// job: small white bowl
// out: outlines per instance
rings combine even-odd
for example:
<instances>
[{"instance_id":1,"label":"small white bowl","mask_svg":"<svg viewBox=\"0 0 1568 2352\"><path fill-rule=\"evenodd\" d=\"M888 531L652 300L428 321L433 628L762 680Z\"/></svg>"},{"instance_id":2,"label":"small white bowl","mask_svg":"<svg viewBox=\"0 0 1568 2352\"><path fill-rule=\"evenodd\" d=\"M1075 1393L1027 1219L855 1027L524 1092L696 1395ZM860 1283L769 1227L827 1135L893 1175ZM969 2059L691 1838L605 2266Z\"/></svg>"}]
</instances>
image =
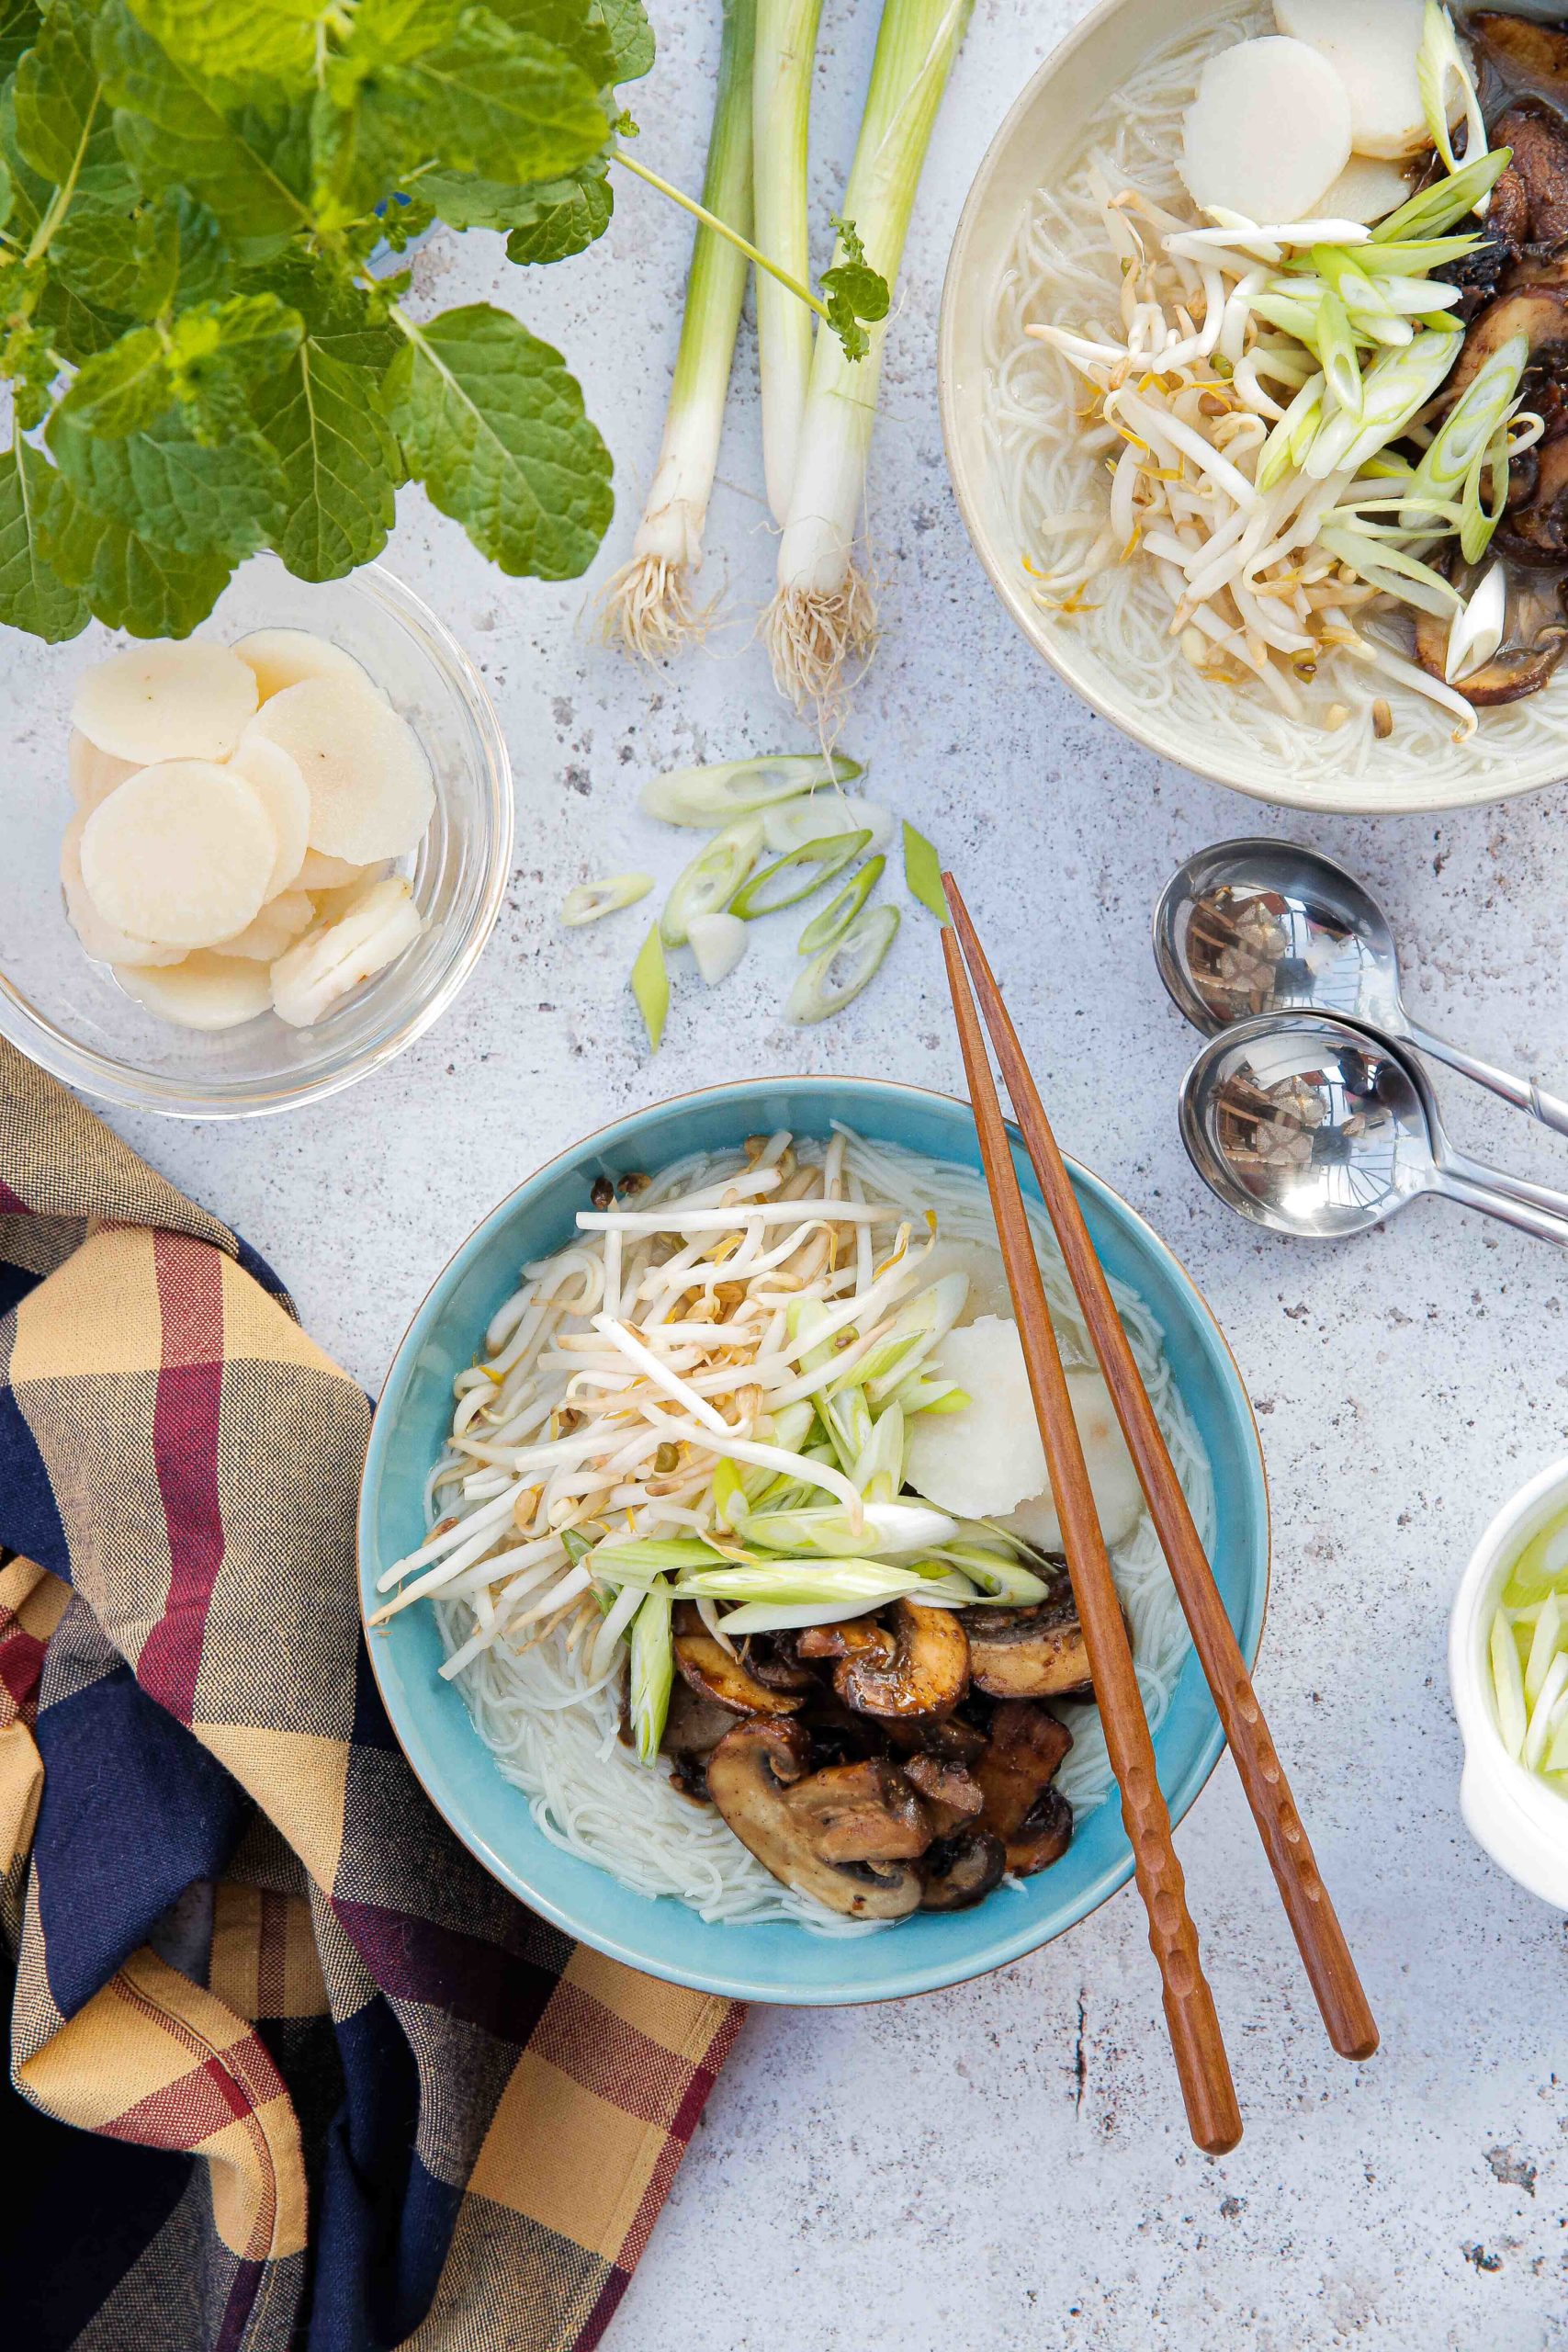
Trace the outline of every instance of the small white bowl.
<instances>
[{"instance_id":1,"label":"small white bowl","mask_svg":"<svg viewBox=\"0 0 1568 2352\"><path fill-rule=\"evenodd\" d=\"M1460 1584L1450 1620L1449 1657L1451 1694L1466 1754L1460 1793L1462 1816L1474 1839L1519 1883L1559 1910L1568 1911L1568 1802L1507 1753L1497 1724L1488 1654L1491 1624L1502 1589L1521 1551L1540 1531L1568 1510L1568 1456L1544 1469L1499 1510L1479 1541Z\"/></svg>"}]
</instances>

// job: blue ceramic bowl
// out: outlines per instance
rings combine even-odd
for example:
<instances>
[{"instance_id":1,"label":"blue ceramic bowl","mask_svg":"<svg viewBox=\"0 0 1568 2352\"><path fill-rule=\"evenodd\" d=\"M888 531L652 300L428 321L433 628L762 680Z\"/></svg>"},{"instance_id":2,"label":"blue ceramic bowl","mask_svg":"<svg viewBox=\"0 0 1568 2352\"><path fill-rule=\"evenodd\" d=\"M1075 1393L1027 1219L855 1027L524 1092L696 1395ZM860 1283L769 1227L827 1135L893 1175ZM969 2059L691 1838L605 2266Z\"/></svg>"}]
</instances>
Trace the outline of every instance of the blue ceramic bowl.
<instances>
[{"instance_id":1,"label":"blue ceramic bowl","mask_svg":"<svg viewBox=\"0 0 1568 2352\"><path fill-rule=\"evenodd\" d=\"M962 1914L922 1914L873 1937L830 1939L791 1925L708 1925L675 1898L647 1898L547 1840L533 1823L525 1796L497 1774L456 1689L437 1677L443 1649L432 1611L412 1608L369 1641L370 1657L396 1736L432 1802L487 1869L527 1905L588 1944L641 1972L721 1995L802 2006L874 2001L939 1989L1017 1959L1077 1924L1132 1876L1132 1857L1114 1797L1080 1823L1066 1855L1053 1869ZM434 1283L393 1359L375 1422L360 1498L359 1549L362 1604L371 1607L378 1571L423 1540L423 1487L450 1424L453 1383L496 1308L515 1288L520 1265L566 1244L595 1177L659 1169L690 1151L732 1147L750 1134L784 1129L823 1137L837 1118L869 1137L955 1163L980 1165L968 1104L919 1089L873 1080L820 1077L732 1082L652 1107L608 1126L530 1177L479 1226ZM1141 1292L1163 1329L1176 1378L1213 1464L1218 1516L1214 1572L1246 1657L1255 1657L1264 1619L1269 1573L1269 1510L1258 1432L1238 1372L1213 1317L1175 1259L1146 1226L1090 1172L1073 1167L1073 1181L1106 1270ZM1172 1820L1179 1820L1205 1782L1223 1747L1222 1730L1195 1657L1189 1657L1155 1747ZM1020 1140L1013 1148L1025 1191L1039 1195Z\"/></svg>"}]
</instances>

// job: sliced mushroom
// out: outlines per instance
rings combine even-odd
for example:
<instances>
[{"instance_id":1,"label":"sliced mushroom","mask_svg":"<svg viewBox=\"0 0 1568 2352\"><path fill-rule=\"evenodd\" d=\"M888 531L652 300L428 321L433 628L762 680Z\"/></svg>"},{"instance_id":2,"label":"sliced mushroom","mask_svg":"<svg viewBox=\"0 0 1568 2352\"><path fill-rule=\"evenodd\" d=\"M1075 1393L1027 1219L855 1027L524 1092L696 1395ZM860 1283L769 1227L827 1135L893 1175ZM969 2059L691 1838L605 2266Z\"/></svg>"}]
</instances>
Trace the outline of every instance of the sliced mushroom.
<instances>
[{"instance_id":1,"label":"sliced mushroom","mask_svg":"<svg viewBox=\"0 0 1568 2352\"><path fill-rule=\"evenodd\" d=\"M974 1770L985 1801L977 1826L998 1837L1006 1850L1009 1869L1023 1876L1057 1859L1071 1837L1071 1811L1050 1785L1072 1744L1069 1731L1050 1711L1036 1702L1013 1700L997 1706L987 1749ZM1066 1813L1066 1835L1062 1831L1062 1811Z\"/></svg>"},{"instance_id":2,"label":"sliced mushroom","mask_svg":"<svg viewBox=\"0 0 1568 2352\"><path fill-rule=\"evenodd\" d=\"M785 1637L763 1634L741 1642L739 1651L747 1671L769 1690L807 1693L816 1687L818 1679L810 1669L797 1662Z\"/></svg>"},{"instance_id":3,"label":"sliced mushroom","mask_svg":"<svg viewBox=\"0 0 1568 2352\"><path fill-rule=\"evenodd\" d=\"M927 1753L943 1759L972 1765L986 1747L986 1733L959 1714L942 1719L886 1720L877 1726L894 1749L908 1753Z\"/></svg>"},{"instance_id":4,"label":"sliced mushroom","mask_svg":"<svg viewBox=\"0 0 1568 2352\"><path fill-rule=\"evenodd\" d=\"M1512 468L1510 471L1510 503L1495 539L1495 548L1517 563L1540 568L1557 568L1568 563L1568 435L1550 440L1526 454L1534 461L1517 503L1512 500Z\"/></svg>"},{"instance_id":5,"label":"sliced mushroom","mask_svg":"<svg viewBox=\"0 0 1568 2352\"><path fill-rule=\"evenodd\" d=\"M675 1681L660 1750L672 1760L671 1779L682 1793L697 1803L707 1803L705 1774L707 1758L722 1737L734 1726L734 1713L697 1692L683 1680Z\"/></svg>"},{"instance_id":6,"label":"sliced mushroom","mask_svg":"<svg viewBox=\"0 0 1568 2352\"><path fill-rule=\"evenodd\" d=\"M1452 313L1469 327L1483 307L1496 296L1529 236L1529 203L1523 180L1510 166L1504 171L1495 187L1484 221L1472 224L1481 241L1472 252L1443 266L1436 275L1439 280L1461 289L1462 299Z\"/></svg>"},{"instance_id":7,"label":"sliced mushroom","mask_svg":"<svg viewBox=\"0 0 1568 2352\"><path fill-rule=\"evenodd\" d=\"M1079 1692L1090 1687L1088 1654L1070 1587L1064 1579L1050 1600L1031 1608L970 1610L964 1617L970 1643L975 1687L997 1698L1044 1698Z\"/></svg>"},{"instance_id":8,"label":"sliced mushroom","mask_svg":"<svg viewBox=\"0 0 1568 2352\"><path fill-rule=\"evenodd\" d=\"M672 1618L672 1645L675 1663L691 1690L734 1713L782 1716L795 1713L804 1702L802 1696L769 1688L749 1672L738 1657L732 1657L704 1626L693 1603L677 1603Z\"/></svg>"},{"instance_id":9,"label":"sliced mushroom","mask_svg":"<svg viewBox=\"0 0 1568 2352\"><path fill-rule=\"evenodd\" d=\"M1526 99L1509 107L1492 127L1492 145L1512 149L1510 170L1521 181L1529 214L1529 237L1518 242L1551 248L1568 237L1568 128L1557 114L1538 100Z\"/></svg>"},{"instance_id":10,"label":"sliced mushroom","mask_svg":"<svg viewBox=\"0 0 1568 2352\"><path fill-rule=\"evenodd\" d=\"M969 1827L933 1844L925 1857L925 1885L920 1908L942 1913L965 1909L979 1902L999 1883L1006 1868L1006 1852L999 1839L988 1832Z\"/></svg>"},{"instance_id":11,"label":"sliced mushroom","mask_svg":"<svg viewBox=\"0 0 1568 2352\"><path fill-rule=\"evenodd\" d=\"M1464 29L1485 45L1512 81L1527 82L1537 88L1568 100L1568 33L1553 25L1540 23L1508 13L1485 10L1470 17ZM1494 143L1502 143L1494 132Z\"/></svg>"},{"instance_id":12,"label":"sliced mushroom","mask_svg":"<svg viewBox=\"0 0 1568 2352\"><path fill-rule=\"evenodd\" d=\"M1478 707L1495 707L1517 701L1543 686L1562 660L1568 639L1562 584L1535 583L1527 576L1509 576L1507 632L1497 652L1479 669L1454 682L1455 690ZM1420 612L1416 620L1416 651L1422 667L1439 680L1445 676L1450 629L1448 617ZM1562 452L1551 471L1561 477L1566 530L1568 526L1568 442L1550 445L1542 454L1543 460ZM1461 594L1468 594L1478 574L1466 571L1456 576ZM1568 562L1567 542L1558 560ZM1523 518L1515 518L1514 531L1521 529Z\"/></svg>"},{"instance_id":13,"label":"sliced mushroom","mask_svg":"<svg viewBox=\"0 0 1568 2352\"><path fill-rule=\"evenodd\" d=\"M1457 401L1490 358L1515 336L1523 334L1529 343L1531 355L1527 373L1537 369L1562 374L1568 357L1568 287L1542 282L1522 287L1487 305L1470 328L1458 360L1442 391L1445 405Z\"/></svg>"},{"instance_id":14,"label":"sliced mushroom","mask_svg":"<svg viewBox=\"0 0 1568 2352\"><path fill-rule=\"evenodd\" d=\"M823 1859L836 1862L900 1860L920 1856L932 1841L933 1825L913 1786L899 1767L879 1758L818 1769L790 1791L789 1808L796 1819L812 1826L816 1850Z\"/></svg>"},{"instance_id":15,"label":"sliced mushroom","mask_svg":"<svg viewBox=\"0 0 1568 2352\"><path fill-rule=\"evenodd\" d=\"M903 1918L919 1906L924 1886L920 1872L912 1860L837 1862L824 1858L819 1846L821 1825L811 1789L809 1736L799 1724L755 1716L734 1726L712 1753L707 1771L708 1792L730 1829L781 1883L812 1896L840 1916L876 1920Z\"/></svg>"},{"instance_id":16,"label":"sliced mushroom","mask_svg":"<svg viewBox=\"0 0 1568 2352\"><path fill-rule=\"evenodd\" d=\"M921 1797L934 1834L940 1838L947 1838L980 1815L984 1803L983 1792L964 1763L924 1750L908 1758L903 1767L904 1776Z\"/></svg>"},{"instance_id":17,"label":"sliced mushroom","mask_svg":"<svg viewBox=\"0 0 1568 2352\"><path fill-rule=\"evenodd\" d=\"M968 1640L953 1611L928 1607L901 1599L889 1609L882 1644L865 1644L843 1657L834 1669L834 1687L848 1707L874 1717L897 1719L948 1715L964 1697L969 1686Z\"/></svg>"}]
</instances>

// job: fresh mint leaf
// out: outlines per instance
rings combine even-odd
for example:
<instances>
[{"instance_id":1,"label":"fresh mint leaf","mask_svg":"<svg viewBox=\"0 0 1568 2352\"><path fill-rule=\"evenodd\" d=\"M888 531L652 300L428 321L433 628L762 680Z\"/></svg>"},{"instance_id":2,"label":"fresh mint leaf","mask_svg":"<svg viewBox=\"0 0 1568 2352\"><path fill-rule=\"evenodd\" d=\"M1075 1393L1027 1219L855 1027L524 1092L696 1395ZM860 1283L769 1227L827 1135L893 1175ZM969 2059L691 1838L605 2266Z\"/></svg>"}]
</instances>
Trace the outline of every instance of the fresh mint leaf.
<instances>
[{"instance_id":1,"label":"fresh mint leaf","mask_svg":"<svg viewBox=\"0 0 1568 2352\"><path fill-rule=\"evenodd\" d=\"M175 322L167 345L168 378L174 396L188 413L192 431L200 441L217 441L246 428L253 387L282 368L297 349L304 332L300 316L270 293L234 295L220 303L192 305Z\"/></svg>"},{"instance_id":2,"label":"fresh mint leaf","mask_svg":"<svg viewBox=\"0 0 1568 2352\"><path fill-rule=\"evenodd\" d=\"M314 348L345 368L371 369L379 378L402 345L402 338L362 285L336 272L331 261L294 252L262 271L248 273L240 290L271 295L299 317Z\"/></svg>"},{"instance_id":3,"label":"fresh mint leaf","mask_svg":"<svg viewBox=\"0 0 1568 2352\"><path fill-rule=\"evenodd\" d=\"M36 527L44 556L62 582L83 592L93 614L107 626L140 638L185 637L208 616L231 575L228 559L213 552L188 557L160 548L131 527L86 507L57 469L47 469L49 495L39 512Z\"/></svg>"},{"instance_id":4,"label":"fresh mint leaf","mask_svg":"<svg viewBox=\"0 0 1568 2352\"><path fill-rule=\"evenodd\" d=\"M180 219L172 198L127 205L78 195L56 231L49 249L51 267L66 288L96 308L145 322L155 318L173 298L180 260Z\"/></svg>"},{"instance_id":5,"label":"fresh mint leaf","mask_svg":"<svg viewBox=\"0 0 1568 2352\"><path fill-rule=\"evenodd\" d=\"M116 144L112 121L93 54L94 8L90 0L52 0L34 46L19 60L15 81L17 140L24 158L47 181L109 198L130 191L130 178Z\"/></svg>"},{"instance_id":6,"label":"fresh mint leaf","mask_svg":"<svg viewBox=\"0 0 1568 2352\"><path fill-rule=\"evenodd\" d=\"M556 580L579 576L592 560L613 514L610 457L558 353L529 334L514 318L485 304L451 311L421 326L389 369L385 387L386 408L410 468L439 509L463 525L476 546L505 572Z\"/></svg>"},{"instance_id":7,"label":"fresh mint leaf","mask_svg":"<svg viewBox=\"0 0 1568 2352\"><path fill-rule=\"evenodd\" d=\"M42 289L35 314L37 324L58 357L75 367L107 349L134 323L129 318L99 310L57 279L51 279Z\"/></svg>"},{"instance_id":8,"label":"fresh mint leaf","mask_svg":"<svg viewBox=\"0 0 1568 2352\"><path fill-rule=\"evenodd\" d=\"M251 96L303 95L311 85L316 60L317 28L322 11L318 0L130 0L135 17L169 56L191 70L219 104L226 107Z\"/></svg>"},{"instance_id":9,"label":"fresh mint leaf","mask_svg":"<svg viewBox=\"0 0 1568 2352\"><path fill-rule=\"evenodd\" d=\"M380 64L406 61L446 40L455 30L466 0L356 0L348 43L355 56L364 64ZM542 0L520 0L525 9L531 11Z\"/></svg>"},{"instance_id":10,"label":"fresh mint leaf","mask_svg":"<svg viewBox=\"0 0 1568 2352\"><path fill-rule=\"evenodd\" d=\"M39 452L17 437L11 449L0 454L0 624L24 630L52 643L76 637L86 625L90 611L85 595L60 577L43 552L38 527L39 512L48 502L51 469Z\"/></svg>"},{"instance_id":11,"label":"fresh mint leaf","mask_svg":"<svg viewBox=\"0 0 1568 2352\"><path fill-rule=\"evenodd\" d=\"M339 362L311 338L304 340L288 366L258 389L253 405L256 424L276 455L284 477L286 518L271 543L293 573L309 581L336 580L380 553L395 517L395 489L404 471L397 441L371 397L363 370Z\"/></svg>"},{"instance_id":12,"label":"fresh mint leaf","mask_svg":"<svg viewBox=\"0 0 1568 2352\"><path fill-rule=\"evenodd\" d=\"M233 260L216 217L207 206L183 189L175 189L166 196L177 218L178 254L175 306L176 311L220 298L232 278Z\"/></svg>"},{"instance_id":13,"label":"fresh mint leaf","mask_svg":"<svg viewBox=\"0 0 1568 2352\"><path fill-rule=\"evenodd\" d=\"M15 80L0 87L0 160L6 164L10 188L10 203L6 221L6 239L24 248L30 242L41 221L51 193L50 186L28 163L17 141L15 105Z\"/></svg>"},{"instance_id":14,"label":"fresh mint leaf","mask_svg":"<svg viewBox=\"0 0 1568 2352\"><path fill-rule=\"evenodd\" d=\"M522 198L513 213L506 248L509 259L519 265L548 264L568 258L585 249L605 232L615 208L606 159L597 156L567 179L544 183L520 194Z\"/></svg>"},{"instance_id":15,"label":"fresh mint leaf","mask_svg":"<svg viewBox=\"0 0 1568 2352\"><path fill-rule=\"evenodd\" d=\"M152 194L178 184L207 206L241 257L261 257L258 251L309 226L309 210L294 182L301 163L307 119L303 109L246 110L230 120L209 101L199 78L170 59L130 13L123 0L104 0L97 16L95 55L106 94L116 109L115 132L122 153L143 190Z\"/></svg>"},{"instance_id":16,"label":"fresh mint leaf","mask_svg":"<svg viewBox=\"0 0 1568 2352\"><path fill-rule=\"evenodd\" d=\"M15 198L14 187L9 167L0 155L0 230L4 228L10 216Z\"/></svg>"},{"instance_id":17,"label":"fresh mint leaf","mask_svg":"<svg viewBox=\"0 0 1568 2352\"><path fill-rule=\"evenodd\" d=\"M35 0L0 0L0 81L9 76L15 70L22 55L37 40L41 22L40 13Z\"/></svg>"},{"instance_id":18,"label":"fresh mint leaf","mask_svg":"<svg viewBox=\"0 0 1568 2352\"><path fill-rule=\"evenodd\" d=\"M209 446L197 440L183 412L170 408L146 431L111 439L85 432L58 411L48 430L48 444L62 476L83 505L137 532L150 543L174 555L220 555L234 562L258 550L284 526L286 485L281 462L259 432L248 427Z\"/></svg>"},{"instance_id":19,"label":"fresh mint leaf","mask_svg":"<svg viewBox=\"0 0 1568 2352\"><path fill-rule=\"evenodd\" d=\"M514 30L529 33L558 49L582 69L599 91L608 88L616 77L615 48L600 12L586 0L484 0L492 14Z\"/></svg>"},{"instance_id":20,"label":"fresh mint leaf","mask_svg":"<svg viewBox=\"0 0 1568 2352\"><path fill-rule=\"evenodd\" d=\"M865 249L853 223L832 214L832 224L838 233L838 249L843 258L823 274L821 284L829 313L829 324L839 336L848 358L857 361L866 356L870 342L861 322L878 323L887 316L891 295L886 281L867 264Z\"/></svg>"},{"instance_id":21,"label":"fresh mint leaf","mask_svg":"<svg viewBox=\"0 0 1568 2352\"><path fill-rule=\"evenodd\" d=\"M121 435L150 426L168 404L173 388L164 343L153 327L141 326L125 334L107 349L84 362L56 410L87 433Z\"/></svg>"},{"instance_id":22,"label":"fresh mint leaf","mask_svg":"<svg viewBox=\"0 0 1568 2352\"><path fill-rule=\"evenodd\" d=\"M591 12L602 19L612 45L614 65L608 79L615 84L645 77L655 62L655 44L653 32L641 0L590 0Z\"/></svg>"}]
</instances>

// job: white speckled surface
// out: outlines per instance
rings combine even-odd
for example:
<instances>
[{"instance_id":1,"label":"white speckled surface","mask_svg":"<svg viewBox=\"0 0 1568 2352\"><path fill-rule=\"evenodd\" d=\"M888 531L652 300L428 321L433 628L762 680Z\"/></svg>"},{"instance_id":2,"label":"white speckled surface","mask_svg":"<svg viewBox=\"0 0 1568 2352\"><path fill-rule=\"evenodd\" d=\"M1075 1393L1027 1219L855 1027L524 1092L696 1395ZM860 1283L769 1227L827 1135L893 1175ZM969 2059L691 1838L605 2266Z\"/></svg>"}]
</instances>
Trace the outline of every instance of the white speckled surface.
<instances>
[{"instance_id":1,"label":"white speckled surface","mask_svg":"<svg viewBox=\"0 0 1568 2352\"><path fill-rule=\"evenodd\" d=\"M1562 1087L1568 1079L1563 790L1451 822L1280 820L1135 753L1034 664L986 590L946 490L932 362L942 258L970 176L1011 95L1075 14L1075 0L980 0L924 181L889 356L871 492L888 639L845 739L962 873L1066 1141L1154 1219L1214 1304L1258 1401L1276 1507L1276 1579L1258 1683L1384 2029L1382 2054L1357 2069L1328 2053L1228 1761L1189 1818L1180 1843L1249 2131L1228 2160L1199 2157L1184 2134L1136 1896L1128 1889L1067 1939L991 1979L902 2007L751 2018L606 2344L610 2352L742 2352L779 2343L906 2351L1259 2352L1561 2352L1568 2344L1565 1928L1472 1848L1457 1816L1458 1746L1443 1672L1446 1603L1474 1534L1508 1490L1568 1444L1563 1264L1549 1248L1429 1203L1369 1242L1316 1251L1260 1238L1224 1216L1190 1174L1175 1133L1173 1092L1193 1042L1160 993L1145 945L1150 904L1178 858L1226 833L1287 830L1345 858L1383 896L1407 949L1410 994L1435 1027ZM442 611L488 673L518 766L520 839L514 889L478 982L447 1022L389 1073L299 1119L228 1127L120 1122L146 1155L242 1228L290 1279L313 1331L372 1386L425 1283L479 1216L529 1167L622 1108L727 1075L801 1067L876 1071L953 1089L959 1080L933 928L915 910L884 977L843 1022L801 1036L778 1020L794 936L785 924L718 996L684 985L651 1069L624 984L637 918L566 937L551 918L569 883L637 862L673 874L679 844L629 813L641 778L676 762L804 742L775 704L748 625L771 575L749 340L743 347L709 549L740 620L706 660L644 677L588 641L581 590L504 582L410 492L389 560ZM442 304L496 292L573 356L618 458L617 561L656 448L687 244L685 223L632 187L604 245L568 268L520 275L479 235L420 255L419 291ZM694 185L705 128L715 9L662 4L657 78L635 99L649 159ZM846 158L874 28L873 0L831 0L818 85L818 153ZM1459 1142L1568 1182L1568 1148L1452 1080L1441 1090ZM10 643L14 674L46 694L50 657Z\"/></svg>"}]
</instances>

